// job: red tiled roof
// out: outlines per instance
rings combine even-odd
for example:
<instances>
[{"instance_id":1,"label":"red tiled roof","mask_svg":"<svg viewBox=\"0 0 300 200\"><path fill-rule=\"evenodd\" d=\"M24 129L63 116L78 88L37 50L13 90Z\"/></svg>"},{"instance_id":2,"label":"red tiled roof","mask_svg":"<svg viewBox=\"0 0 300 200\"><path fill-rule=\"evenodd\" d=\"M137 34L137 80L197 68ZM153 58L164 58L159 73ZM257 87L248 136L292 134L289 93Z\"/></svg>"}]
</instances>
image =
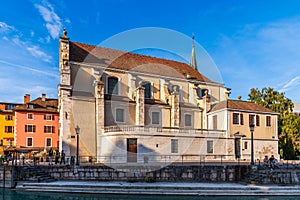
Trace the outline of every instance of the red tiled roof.
<instances>
[{"instance_id":1,"label":"red tiled roof","mask_svg":"<svg viewBox=\"0 0 300 200\"><path fill-rule=\"evenodd\" d=\"M39 112L45 112L58 113L58 100L56 99L46 98L44 102L40 96L39 98L38 98L34 100L29 102L30 103L20 105L15 108L14 110L17 111L22 111ZM29 104L34 106L34 108L28 108L28 106Z\"/></svg>"},{"instance_id":2,"label":"red tiled roof","mask_svg":"<svg viewBox=\"0 0 300 200\"><path fill-rule=\"evenodd\" d=\"M127 52L89 45L76 42L70 42L70 61L78 62L93 63L105 67L118 69L125 70L130 70L140 72L149 73L159 75L175 77L180 78L186 78L186 74L190 74L190 79L195 79L203 82L214 83L209 79L187 64L185 63L169 60Z\"/></svg>"},{"instance_id":3,"label":"red tiled roof","mask_svg":"<svg viewBox=\"0 0 300 200\"><path fill-rule=\"evenodd\" d=\"M272 113L276 114L277 113L269 109L255 103L246 101L236 100L226 100L228 101L223 101L212 106L212 109L209 111L211 112L223 109L225 108L230 109L248 111L252 111L261 112Z\"/></svg>"}]
</instances>

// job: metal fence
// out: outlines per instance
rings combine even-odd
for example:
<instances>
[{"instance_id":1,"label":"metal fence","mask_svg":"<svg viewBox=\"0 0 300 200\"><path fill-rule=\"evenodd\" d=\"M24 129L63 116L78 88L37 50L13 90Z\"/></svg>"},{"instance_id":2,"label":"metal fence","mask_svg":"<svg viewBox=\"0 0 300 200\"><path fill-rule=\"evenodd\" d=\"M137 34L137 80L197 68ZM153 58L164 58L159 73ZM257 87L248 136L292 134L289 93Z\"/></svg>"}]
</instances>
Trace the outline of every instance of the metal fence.
<instances>
[{"instance_id":1,"label":"metal fence","mask_svg":"<svg viewBox=\"0 0 300 200\"><path fill-rule=\"evenodd\" d=\"M107 166L125 165L161 166L165 165L180 165L184 166L191 165L200 165L198 166L209 165L250 165L250 160L241 159L236 157L236 155L213 155L209 154L203 155L194 155L190 154L180 155L168 154L164 155L142 154L133 154L133 157L129 158L131 156L125 155L121 155L101 156L97 157L89 156L80 156L78 159L78 164L81 165L109 165ZM66 156L63 163L60 157L53 156L51 164L48 156L40 157L34 157L23 159L19 156L13 159L3 160L0 161L0 164L10 165L14 164L15 165L48 165L50 164L59 166L60 165L75 165L77 164L75 156ZM300 168L300 160L279 160L278 165L281 168ZM260 167L264 167L264 163L258 159L254 161L256 165Z\"/></svg>"}]
</instances>

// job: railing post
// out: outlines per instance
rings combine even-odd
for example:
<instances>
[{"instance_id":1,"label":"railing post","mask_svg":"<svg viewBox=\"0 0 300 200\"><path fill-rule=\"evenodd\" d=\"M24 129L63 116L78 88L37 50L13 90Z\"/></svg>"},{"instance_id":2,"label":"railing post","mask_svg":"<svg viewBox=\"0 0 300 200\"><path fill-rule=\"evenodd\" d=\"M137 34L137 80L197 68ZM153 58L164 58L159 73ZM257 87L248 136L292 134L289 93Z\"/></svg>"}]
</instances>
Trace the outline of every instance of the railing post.
<instances>
[{"instance_id":1,"label":"railing post","mask_svg":"<svg viewBox=\"0 0 300 200\"><path fill-rule=\"evenodd\" d=\"M223 155L221 155L221 164L222 166L222 161Z\"/></svg>"}]
</instances>

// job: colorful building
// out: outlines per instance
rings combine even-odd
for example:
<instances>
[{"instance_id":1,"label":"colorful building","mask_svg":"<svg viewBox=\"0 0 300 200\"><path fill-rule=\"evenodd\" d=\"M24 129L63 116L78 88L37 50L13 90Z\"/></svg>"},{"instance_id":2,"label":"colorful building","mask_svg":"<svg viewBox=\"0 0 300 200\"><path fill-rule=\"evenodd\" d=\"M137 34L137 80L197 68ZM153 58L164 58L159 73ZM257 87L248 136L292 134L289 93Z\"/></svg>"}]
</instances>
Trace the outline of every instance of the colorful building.
<instances>
[{"instance_id":1,"label":"colorful building","mask_svg":"<svg viewBox=\"0 0 300 200\"><path fill-rule=\"evenodd\" d=\"M18 106L14 109L15 113L15 128L14 132L15 142L15 146L18 148L22 147L46 149L50 147L58 147L59 129L58 120L59 122L59 115L57 109L57 99L46 98L46 94L42 94L42 96L30 102L30 95L26 94L24 97L24 104Z\"/></svg>"},{"instance_id":2,"label":"colorful building","mask_svg":"<svg viewBox=\"0 0 300 200\"><path fill-rule=\"evenodd\" d=\"M5 103L1 102L0 105L0 146L3 146L2 150L8 147L13 146L14 146L14 118L15 118L13 110L17 105L21 105L20 104L14 103Z\"/></svg>"}]
</instances>

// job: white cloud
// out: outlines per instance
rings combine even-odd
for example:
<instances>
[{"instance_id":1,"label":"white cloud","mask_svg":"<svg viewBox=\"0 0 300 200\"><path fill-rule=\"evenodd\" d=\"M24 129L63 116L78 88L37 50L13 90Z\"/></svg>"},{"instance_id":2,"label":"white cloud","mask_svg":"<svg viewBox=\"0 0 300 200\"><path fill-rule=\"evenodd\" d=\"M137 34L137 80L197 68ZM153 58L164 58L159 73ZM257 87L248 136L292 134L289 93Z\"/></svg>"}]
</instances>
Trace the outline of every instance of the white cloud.
<instances>
[{"instance_id":1,"label":"white cloud","mask_svg":"<svg viewBox=\"0 0 300 200\"><path fill-rule=\"evenodd\" d=\"M21 40L20 39L18 36L15 36L12 40L13 43L19 46L26 46L26 42L25 42Z\"/></svg>"},{"instance_id":2,"label":"white cloud","mask_svg":"<svg viewBox=\"0 0 300 200\"><path fill-rule=\"evenodd\" d=\"M30 33L31 37L34 37L35 33L36 32L32 31Z\"/></svg>"},{"instance_id":3,"label":"white cloud","mask_svg":"<svg viewBox=\"0 0 300 200\"><path fill-rule=\"evenodd\" d=\"M71 24L69 23L71 23L70 19L65 19L65 23Z\"/></svg>"},{"instance_id":4,"label":"white cloud","mask_svg":"<svg viewBox=\"0 0 300 200\"><path fill-rule=\"evenodd\" d=\"M235 91L247 86L246 91L241 91L244 95L248 93L250 88L255 87L261 88L264 87L274 87L281 91L287 92L291 99L299 100L299 95L294 95L299 92L300 78L300 17L296 17L292 18L268 23L247 24L240 30L231 35L221 35L219 47L215 53L216 62L219 66L226 84L230 84L232 88L232 92L235 96Z\"/></svg>"},{"instance_id":5,"label":"white cloud","mask_svg":"<svg viewBox=\"0 0 300 200\"><path fill-rule=\"evenodd\" d=\"M10 31L15 30L15 28L14 27L9 25L4 22L0 22L0 33L6 33Z\"/></svg>"},{"instance_id":6,"label":"white cloud","mask_svg":"<svg viewBox=\"0 0 300 200\"><path fill-rule=\"evenodd\" d=\"M300 76L297 76L295 77L282 85L279 89L279 91L284 92L288 91L300 85Z\"/></svg>"},{"instance_id":7,"label":"white cloud","mask_svg":"<svg viewBox=\"0 0 300 200\"><path fill-rule=\"evenodd\" d=\"M23 65L21 65L9 62L2 60L0 60L0 63L2 63L6 65L12 66L16 68L20 68L19 69L31 71L38 74L45 75L51 77L58 78L59 76L59 75L52 72L48 72L44 70L40 70L30 67Z\"/></svg>"},{"instance_id":8,"label":"white cloud","mask_svg":"<svg viewBox=\"0 0 300 200\"><path fill-rule=\"evenodd\" d=\"M28 42L23 41L17 36L15 36L12 40L13 43L25 49L30 52L33 56L41 59L46 62L50 62L52 59L53 58L41 50L39 46L29 44Z\"/></svg>"},{"instance_id":9,"label":"white cloud","mask_svg":"<svg viewBox=\"0 0 300 200\"><path fill-rule=\"evenodd\" d=\"M52 5L46 1L43 1L43 5L37 4L35 4L35 6L39 11L46 23L46 25L45 25L49 33L53 39L54 39L58 38L59 34L60 33L62 29L62 25L60 17L56 14Z\"/></svg>"},{"instance_id":10,"label":"white cloud","mask_svg":"<svg viewBox=\"0 0 300 200\"><path fill-rule=\"evenodd\" d=\"M47 36L46 38L46 42L49 43L50 41L50 36Z\"/></svg>"},{"instance_id":11,"label":"white cloud","mask_svg":"<svg viewBox=\"0 0 300 200\"><path fill-rule=\"evenodd\" d=\"M40 58L44 61L46 62L50 62L52 58L52 57L48 55L44 52L40 50L38 46L30 46L32 47L27 47L27 50L35 57Z\"/></svg>"}]
</instances>

